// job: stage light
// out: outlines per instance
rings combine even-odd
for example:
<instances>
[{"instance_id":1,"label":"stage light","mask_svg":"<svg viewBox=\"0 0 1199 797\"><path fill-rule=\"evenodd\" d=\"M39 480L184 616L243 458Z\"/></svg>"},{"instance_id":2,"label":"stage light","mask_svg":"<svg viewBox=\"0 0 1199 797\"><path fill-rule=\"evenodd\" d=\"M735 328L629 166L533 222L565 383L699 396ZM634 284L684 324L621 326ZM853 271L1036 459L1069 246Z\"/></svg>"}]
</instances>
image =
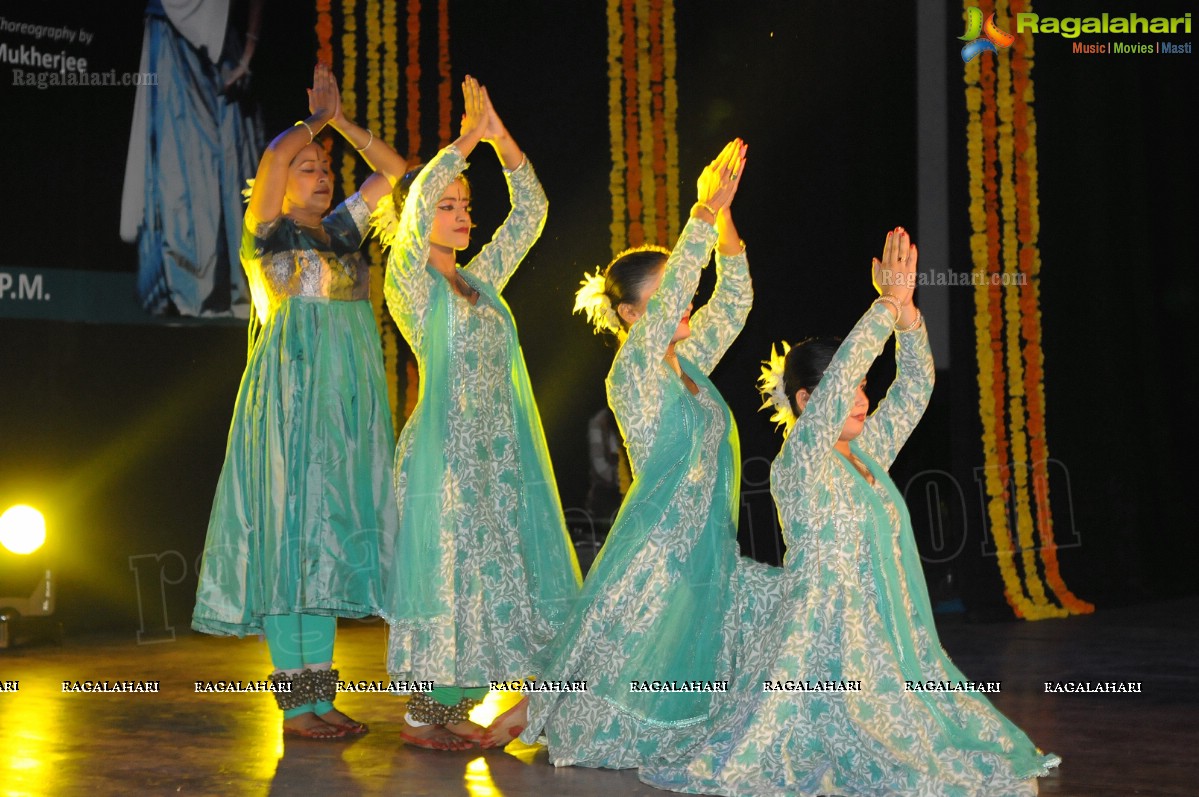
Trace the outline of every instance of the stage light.
<instances>
[{"instance_id":1,"label":"stage light","mask_svg":"<svg viewBox=\"0 0 1199 797\"><path fill-rule=\"evenodd\" d=\"M0 592L0 649L11 647L20 635L48 631L61 642L61 625L53 621L57 591L53 572L45 561L47 555L31 556L41 548L46 538L46 522L39 511L27 505L15 505L0 515L0 546L22 558L4 563L6 574L4 587L22 589L22 594L8 596ZM24 592L20 583L8 583L22 580L27 570L29 580L23 583L32 586L31 592Z\"/></svg>"},{"instance_id":2,"label":"stage light","mask_svg":"<svg viewBox=\"0 0 1199 797\"><path fill-rule=\"evenodd\" d=\"M13 553L22 555L34 553L45 542L46 532L44 516L36 509L27 505L15 505L0 515L0 544Z\"/></svg>"}]
</instances>

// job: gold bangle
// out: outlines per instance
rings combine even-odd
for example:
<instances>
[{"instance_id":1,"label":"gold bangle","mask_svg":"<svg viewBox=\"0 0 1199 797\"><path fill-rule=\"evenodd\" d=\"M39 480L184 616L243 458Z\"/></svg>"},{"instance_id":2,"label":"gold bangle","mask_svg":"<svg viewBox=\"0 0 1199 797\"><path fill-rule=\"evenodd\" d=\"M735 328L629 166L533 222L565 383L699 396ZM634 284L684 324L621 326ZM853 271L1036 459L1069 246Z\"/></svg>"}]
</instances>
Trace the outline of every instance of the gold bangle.
<instances>
[{"instance_id":1,"label":"gold bangle","mask_svg":"<svg viewBox=\"0 0 1199 797\"><path fill-rule=\"evenodd\" d=\"M359 152L364 152L373 142L373 133L368 127L367 131L369 135L368 142L361 147L354 147L355 150Z\"/></svg>"},{"instance_id":2,"label":"gold bangle","mask_svg":"<svg viewBox=\"0 0 1199 797\"><path fill-rule=\"evenodd\" d=\"M896 332L903 333L913 331L921 325L922 321L922 315L917 307L916 310L916 317L912 323L905 327L900 327L896 326Z\"/></svg>"},{"instance_id":3,"label":"gold bangle","mask_svg":"<svg viewBox=\"0 0 1199 797\"><path fill-rule=\"evenodd\" d=\"M895 312L893 320L893 324L897 324L902 311L901 305L896 298L888 294L878 296L874 302L875 304L882 303L888 304L894 308Z\"/></svg>"},{"instance_id":4,"label":"gold bangle","mask_svg":"<svg viewBox=\"0 0 1199 797\"><path fill-rule=\"evenodd\" d=\"M304 126L310 135L310 139L309 143L311 144L315 138L315 134L313 130L306 120L301 120L296 122L294 126Z\"/></svg>"},{"instance_id":5,"label":"gold bangle","mask_svg":"<svg viewBox=\"0 0 1199 797\"><path fill-rule=\"evenodd\" d=\"M717 213L711 206L706 203L702 201L697 201L696 204L708 212L712 215L715 220Z\"/></svg>"}]
</instances>

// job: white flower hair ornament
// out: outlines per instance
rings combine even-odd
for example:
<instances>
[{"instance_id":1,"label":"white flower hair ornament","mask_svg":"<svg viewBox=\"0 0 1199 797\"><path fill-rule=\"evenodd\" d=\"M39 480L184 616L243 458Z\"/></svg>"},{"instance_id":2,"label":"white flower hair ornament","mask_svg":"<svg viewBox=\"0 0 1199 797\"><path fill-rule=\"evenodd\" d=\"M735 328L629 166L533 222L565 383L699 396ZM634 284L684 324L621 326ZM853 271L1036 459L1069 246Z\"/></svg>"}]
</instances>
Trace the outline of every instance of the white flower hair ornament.
<instances>
[{"instance_id":1,"label":"white flower hair ornament","mask_svg":"<svg viewBox=\"0 0 1199 797\"><path fill-rule=\"evenodd\" d=\"M240 192L244 198L244 203L248 204L251 198L255 182L255 178L251 177L246 180L246 187Z\"/></svg>"},{"instance_id":2,"label":"white flower hair ornament","mask_svg":"<svg viewBox=\"0 0 1199 797\"><path fill-rule=\"evenodd\" d=\"M796 419L784 386L784 375L786 356L791 347L783 340L780 353L777 346L772 346L770 357L763 361L761 375L758 380L758 388L764 399L761 409L773 408L771 421L789 431Z\"/></svg>"},{"instance_id":3,"label":"white flower hair ornament","mask_svg":"<svg viewBox=\"0 0 1199 797\"><path fill-rule=\"evenodd\" d=\"M573 313L585 312L596 333L607 332L618 336L622 329L619 318L605 289L606 279L601 268L597 267L595 274L586 273L577 292Z\"/></svg>"}]
</instances>

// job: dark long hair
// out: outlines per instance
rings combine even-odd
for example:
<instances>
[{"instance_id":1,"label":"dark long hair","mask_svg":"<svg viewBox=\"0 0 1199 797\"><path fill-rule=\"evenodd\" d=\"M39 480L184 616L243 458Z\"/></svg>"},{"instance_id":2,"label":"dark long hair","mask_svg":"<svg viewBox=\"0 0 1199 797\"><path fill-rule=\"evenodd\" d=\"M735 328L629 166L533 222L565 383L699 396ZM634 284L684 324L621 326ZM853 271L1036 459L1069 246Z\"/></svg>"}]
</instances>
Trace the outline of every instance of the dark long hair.
<instances>
[{"instance_id":1,"label":"dark long hair","mask_svg":"<svg viewBox=\"0 0 1199 797\"><path fill-rule=\"evenodd\" d=\"M811 393L819 383L842 342L841 338L831 337L812 337L793 345L786 356L783 377L784 388L793 413L798 416L800 411L795 398L797 391L803 389Z\"/></svg>"},{"instance_id":2,"label":"dark long hair","mask_svg":"<svg viewBox=\"0 0 1199 797\"><path fill-rule=\"evenodd\" d=\"M670 254L670 250L654 245L644 245L623 251L609 264L605 271L605 292L614 310L622 303L635 305L640 302L646 284L657 270L663 267ZM620 318L621 325L627 328L623 318Z\"/></svg>"}]
</instances>

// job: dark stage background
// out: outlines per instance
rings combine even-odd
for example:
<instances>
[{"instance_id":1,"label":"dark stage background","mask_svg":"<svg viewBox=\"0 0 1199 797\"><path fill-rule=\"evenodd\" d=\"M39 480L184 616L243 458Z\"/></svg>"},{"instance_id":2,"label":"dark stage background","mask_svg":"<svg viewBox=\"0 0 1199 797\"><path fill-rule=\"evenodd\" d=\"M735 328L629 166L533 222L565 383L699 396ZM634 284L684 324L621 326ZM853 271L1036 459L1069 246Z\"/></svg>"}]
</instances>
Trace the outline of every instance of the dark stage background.
<instances>
[{"instance_id":1,"label":"dark stage background","mask_svg":"<svg viewBox=\"0 0 1199 797\"><path fill-rule=\"evenodd\" d=\"M1182 122L1195 102L1194 57L1071 55L1068 39L1039 37L1035 70L1041 205L1042 291L1049 451L1061 464L1051 485L1057 534L1063 574L1074 593L1102 607L1194 592L1197 547L1187 494L1194 479L1194 279L1195 160L1192 135ZM846 332L873 296L868 267L887 229L901 224L922 240L916 209L917 146L915 4L910 1L854 5L775 2L677 5L680 160L685 205L701 167L735 134L750 142L748 171L734 208L748 248L758 296L747 327L714 376L739 421L745 466L742 547L762 559L778 561L777 529L765 478L779 443L752 385L773 340ZM232 322L112 324L6 318L0 315L0 508L26 501L46 511L51 537L42 555L59 573L59 613L70 631L108 627L151 642L189 624L198 562L246 348L245 328ZM612 354L569 309L582 271L609 260L609 154L604 6L545 2L450 4L454 78L469 72L484 81L511 131L537 166L552 205L545 233L505 293L516 316L566 508L581 506L586 490L586 421L604 403L602 382ZM17 88L1 66L5 152L1 270L32 266L112 273L134 272L136 252L116 237L133 88ZM933 404L892 473L901 489L923 470L947 470L961 486L966 508L944 507L950 537L934 547L920 490L910 499L935 598L962 597L975 617L1008 616L994 559L982 555L985 516L974 469L982 466L970 288L949 289L951 368L940 370ZM311 10L269 2L253 76L269 137L302 116L316 43ZM959 12L952 6L943 41L948 73L951 263L920 263L938 271L970 269ZM5 15L50 24L60 21L109 30L95 67L135 71L142 25L140 3L102 8L70 3ZM479 231L492 230L507 210L497 163L481 148L471 169ZM1092 14L1091 3L1041 3L1044 14ZM0 572L0 595L27 593L21 572ZM878 399L891 376L885 356L871 376L871 394ZM1141 14L1181 15L1181 3L1160 3ZM1110 3L1103 10L1126 14L1133 4Z\"/></svg>"}]
</instances>

